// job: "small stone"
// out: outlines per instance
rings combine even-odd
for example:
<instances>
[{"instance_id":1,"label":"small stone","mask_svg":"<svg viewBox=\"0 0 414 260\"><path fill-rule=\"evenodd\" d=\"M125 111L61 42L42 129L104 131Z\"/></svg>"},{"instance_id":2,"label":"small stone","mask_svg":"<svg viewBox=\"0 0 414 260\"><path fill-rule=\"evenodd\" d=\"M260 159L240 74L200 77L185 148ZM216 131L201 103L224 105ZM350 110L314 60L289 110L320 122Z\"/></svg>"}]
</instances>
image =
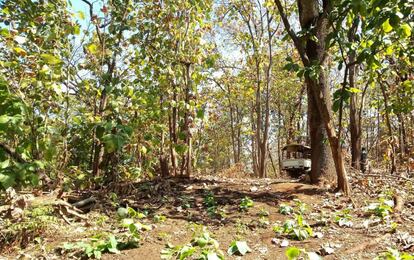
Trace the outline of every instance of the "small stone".
<instances>
[{"instance_id":1,"label":"small stone","mask_svg":"<svg viewBox=\"0 0 414 260\"><path fill-rule=\"evenodd\" d=\"M253 192L257 192L258 190L259 189L255 186L254 186L250 188L250 191Z\"/></svg>"},{"instance_id":2,"label":"small stone","mask_svg":"<svg viewBox=\"0 0 414 260\"><path fill-rule=\"evenodd\" d=\"M285 247L289 246L289 241L287 240L283 240L280 244L281 247Z\"/></svg>"},{"instance_id":3,"label":"small stone","mask_svg":"<svg viewBox=\"0 0 414 260\"><path fill-rule=\"evenodd\" d=\"M322 232L315 232L314 235L314 237L319 238L323 238L323 236L324 236Z\"/></svg>"},{"instance_id":4,"label":"small stone","mask_svg":"<svg viewBox=\"0 0 414 260\"><path fill-rule=\"evenodd\" d=\"M322 255L328 255L333 254L335 250L331 247L330 246L326 246L324 247L323 247L321 251Z\"/></svg>"},{"instance_id":5,"label":"small stone","mask_svg":"<svg viewBox=\"0 0 414 260\"><path fill-rule=\"evenodd\" d=\"M276 245L280 244L280 240L276 238L272 238L271 243Z\"/></svg>"}]
</instances>

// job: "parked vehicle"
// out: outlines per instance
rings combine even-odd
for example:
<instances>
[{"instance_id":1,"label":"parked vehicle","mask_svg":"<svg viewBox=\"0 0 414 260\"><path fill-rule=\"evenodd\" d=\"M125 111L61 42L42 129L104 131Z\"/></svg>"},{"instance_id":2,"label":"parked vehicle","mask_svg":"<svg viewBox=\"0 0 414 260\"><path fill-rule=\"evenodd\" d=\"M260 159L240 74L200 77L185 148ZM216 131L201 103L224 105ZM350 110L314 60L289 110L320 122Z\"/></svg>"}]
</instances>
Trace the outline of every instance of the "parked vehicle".
<instances>
[{"instance_id":1,"label":"parked vehicle","mask_svg":"<svg viewBox=\"0 0 414 260\"><path fill-rule=\"evenodd\" d=\"M311 158L310 160L311 152L311 147L299 144L289 144L282 148L282 170L287 171L290 175L294 176L298 176L311 170Z\"/></svg>"}]
</instances>

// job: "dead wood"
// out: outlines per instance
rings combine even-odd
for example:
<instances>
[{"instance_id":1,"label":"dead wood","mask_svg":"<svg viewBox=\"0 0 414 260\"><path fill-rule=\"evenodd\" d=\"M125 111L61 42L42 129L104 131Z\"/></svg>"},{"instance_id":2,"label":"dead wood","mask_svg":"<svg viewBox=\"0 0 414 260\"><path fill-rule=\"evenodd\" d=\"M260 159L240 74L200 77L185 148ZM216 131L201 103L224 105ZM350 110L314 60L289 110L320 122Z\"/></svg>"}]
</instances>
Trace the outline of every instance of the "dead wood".
<instances>
[{"instance_id":1,"label":"dead wood","mask_svg":"<svg viewBox=\"0 0 414 260\"><path fill-rule=\"evenodd\" d=\"M92 204L96 203L96 198L93 196L92 196L88 198L71 204L73 205L73 206L77 208L85 208L83 207L90 205L88 204Z\"/></svg>"},{"instance_id":2,"label":"dead wood","mask_svg":"<svg viewBox=\"0 0 414 260\"><path fill-rule=\"evenodd\" d=\"M394 213L398 213L402 211L404 205L404 201L403 197L398 195L394 195L394 205L395 205L394 209Z\"/></svg>"},{"instance_id":3,"label":"dead wood","mask_svg":"<svg viewBox=\"0 0 414 260\"><path fill-rule=\"evenodd\" d=\"M395 206L393 210L394 212L394 216L397 223L402 223L403 221L400 214L402 212L404 205L404 200L402 196L398 195L394 195L394 204Z\"/></svg>"}]
</instances>

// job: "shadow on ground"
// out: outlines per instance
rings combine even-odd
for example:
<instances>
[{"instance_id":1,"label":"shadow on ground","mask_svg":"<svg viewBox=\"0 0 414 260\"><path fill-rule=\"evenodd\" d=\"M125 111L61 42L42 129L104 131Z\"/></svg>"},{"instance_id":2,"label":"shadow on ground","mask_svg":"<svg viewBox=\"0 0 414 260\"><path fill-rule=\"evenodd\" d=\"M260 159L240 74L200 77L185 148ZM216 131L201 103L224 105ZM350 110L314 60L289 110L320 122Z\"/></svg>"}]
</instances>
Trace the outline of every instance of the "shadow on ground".
<instances>
[{"instance_id":1,"label":"shadow on ground","mask_svg":"<svg viewBox=\"0 0 414 260\"><path fill-rule=\"evenodd\" d=\"M180 219L205 225L220 225L228 223L235 223L239 211L239 206L242 199L247 197L253 200L255 204L265 204L271 207L275 207L281 203L286 203L294 199L303 198L303 196L313 196L325 192L314 186L301 183L283 180L265 179L222 179L213 177L211 178L170 178L166 179L142 182L128 185L128 194L121 190L116 190L122 206L129 206L141 211L146 212L150 215L162 215L172 219ZM205 202L208 192L213 196L217 211L209 210ZM219 214L226 214L225 218Z\"/></svg>"}]
</instances>

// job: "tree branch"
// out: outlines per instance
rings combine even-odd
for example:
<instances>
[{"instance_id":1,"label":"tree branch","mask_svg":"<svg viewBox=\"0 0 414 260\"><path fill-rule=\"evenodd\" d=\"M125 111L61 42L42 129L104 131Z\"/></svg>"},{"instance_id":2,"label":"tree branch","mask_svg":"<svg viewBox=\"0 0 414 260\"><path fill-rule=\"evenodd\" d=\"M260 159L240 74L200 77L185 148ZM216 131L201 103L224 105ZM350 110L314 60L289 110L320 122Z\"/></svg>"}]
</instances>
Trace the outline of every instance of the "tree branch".
<instances>
[{"instance_id":1,"label":"tree branch","mask_svg":"<svg viewBox=\"0 0 414 260\"><path fill-rule=\"evenodd\" d=\"M14 149L3 143L0 143L0 149L2 149L4 151L11 157L15 160L20 163L26 163L28 162L24 159L23 159L21 155L17 153Z\"/></svg>"},{"instance_id":2,"label":"tree branch","mask_svg":"<svg viewBox=\"0 0 414 260\"><path fill-rule=\"evenodd\" d=\"M298 51L303 63L305 66L309 65L309 60L306 54L304 46L301 44L300 40L292 29L287 16L281 3L280 0L274 0L286 30L291 39L292 39L297 50Z\"/></svg>"}]
</instances>

